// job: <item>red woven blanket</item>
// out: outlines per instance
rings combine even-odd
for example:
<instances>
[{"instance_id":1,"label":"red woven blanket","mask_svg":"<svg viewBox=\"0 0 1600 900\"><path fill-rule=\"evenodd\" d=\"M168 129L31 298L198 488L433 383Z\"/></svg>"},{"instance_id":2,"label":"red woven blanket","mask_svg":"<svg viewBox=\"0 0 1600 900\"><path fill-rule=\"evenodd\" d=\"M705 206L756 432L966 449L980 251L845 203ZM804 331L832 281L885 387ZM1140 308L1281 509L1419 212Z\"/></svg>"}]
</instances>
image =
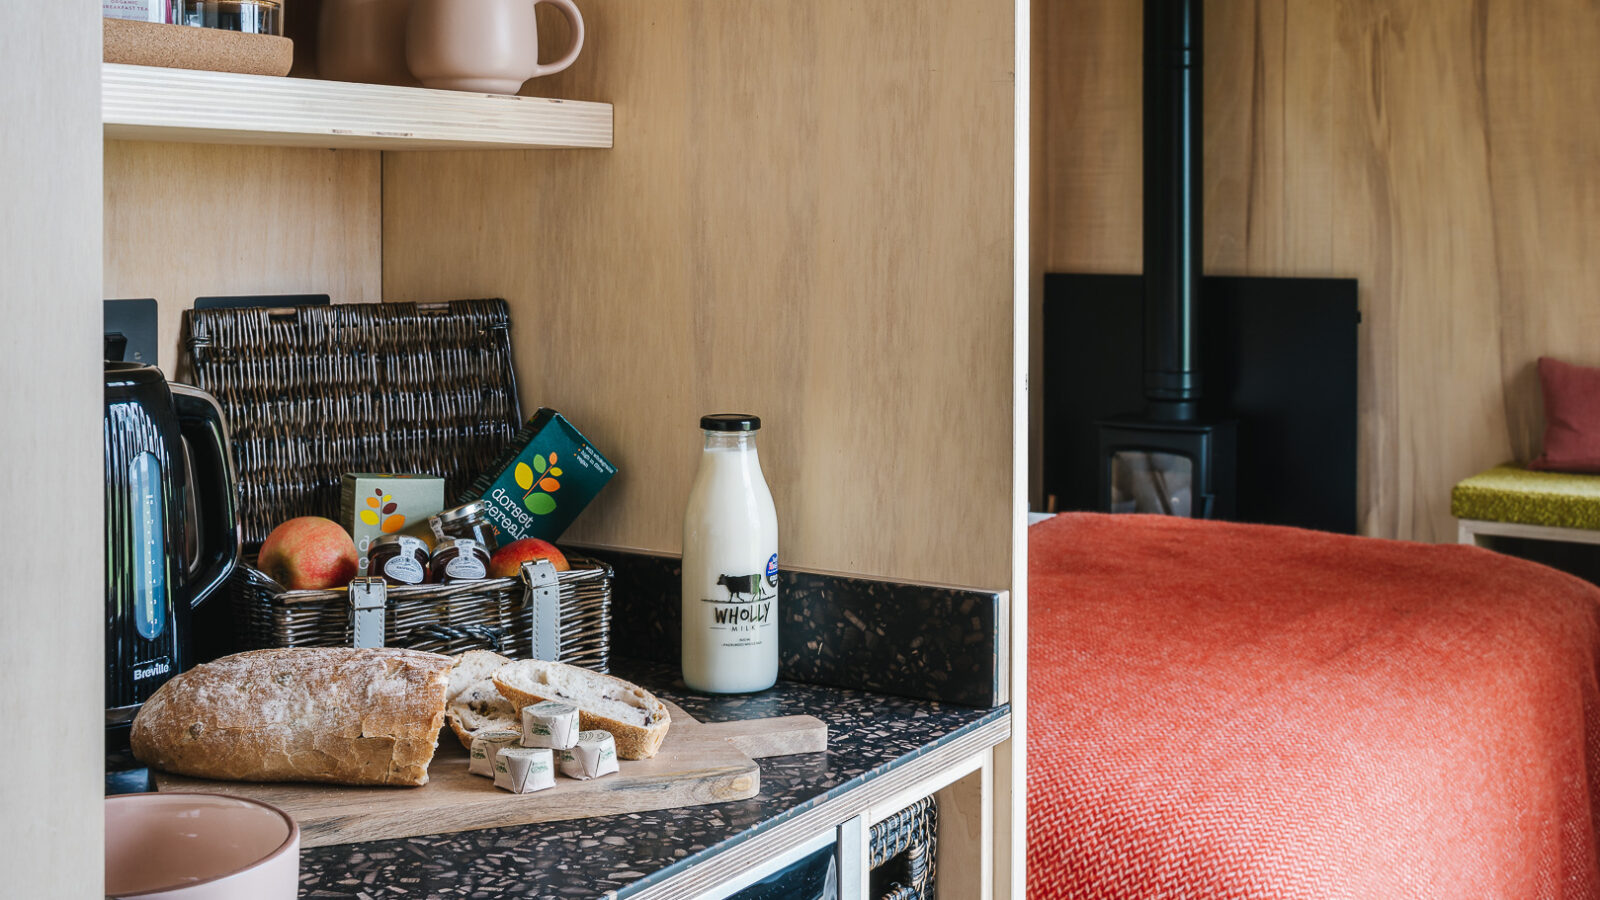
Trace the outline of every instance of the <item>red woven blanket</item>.
<instances>
[{"instance_id":1,"label":"red woven blanket","mask_svg":"<svg viewBox=\"0 0 1600 900\"><path fill-rule=\"evenodd\" d=\"M1600 589L1552 570L1475 548L1382 541L1289 529L1155 517L1072 514L1035 525L1029 539L1028 898L1577 898L1597 895L1596 798L1600 796L1600 724L1597 719Z\"/></svg>"}]
</instances>

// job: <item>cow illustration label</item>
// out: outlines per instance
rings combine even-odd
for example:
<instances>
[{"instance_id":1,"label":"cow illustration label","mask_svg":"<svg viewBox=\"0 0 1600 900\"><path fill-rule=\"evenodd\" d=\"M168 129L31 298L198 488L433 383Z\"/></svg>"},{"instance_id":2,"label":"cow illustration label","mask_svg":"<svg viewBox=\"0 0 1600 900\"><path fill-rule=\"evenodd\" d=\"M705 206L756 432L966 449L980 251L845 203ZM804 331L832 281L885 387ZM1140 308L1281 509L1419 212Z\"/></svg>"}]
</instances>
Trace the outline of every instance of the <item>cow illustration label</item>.
<instances>
[{"instance_id":1,"label":"cow illustration label","mask_svg":"<svg viewBox=\"0 0 1600 900\"><path fill-rule=\"evenodd\" d=\"M718 574L706 579L698 600L698 628L703 630L714 647L737 650L756 648L775 639L775 612L777 597L776 587L762 574Z\"/></svg>"},{"instance_id":2,"label":"cow illustration label","mask_svg":"<svg viewBox=\"0 0 1600 900\"><path fill-rule=\"evenodd\" d=\"M739 626L750 628L768 623L771 619L773 602L776 598L776 590L769 588L765 578L759 574L747 575L719 575L716 584L727 591L726 598L706 598L706 602L713 604L712 619L713 627L721 628Z\"/></svg>"}]
</instances>

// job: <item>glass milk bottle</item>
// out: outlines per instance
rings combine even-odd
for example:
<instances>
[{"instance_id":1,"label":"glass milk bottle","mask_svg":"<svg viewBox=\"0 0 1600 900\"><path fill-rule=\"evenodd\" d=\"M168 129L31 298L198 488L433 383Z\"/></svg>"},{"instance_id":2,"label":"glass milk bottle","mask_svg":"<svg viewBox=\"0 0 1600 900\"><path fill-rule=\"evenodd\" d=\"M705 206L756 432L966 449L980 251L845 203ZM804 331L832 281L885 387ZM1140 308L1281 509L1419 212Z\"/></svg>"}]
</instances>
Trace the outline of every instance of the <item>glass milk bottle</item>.
<instances>
[{"instance_id":1,"label":"glass milk bottle","mask_svg":"<svg viewBox=\"0 0 1600 900\"><path fill-rule=\"evenodd\" d=\"M741 414L718 414L701 417L704 448L689 498L684 523L682 570L682 671L686 685L694 690L716 693L741 693L763 690L775 684L778 665L778 536L774 503L761 471L756 445L759 417Z\"/></svg>"}]
</instances>

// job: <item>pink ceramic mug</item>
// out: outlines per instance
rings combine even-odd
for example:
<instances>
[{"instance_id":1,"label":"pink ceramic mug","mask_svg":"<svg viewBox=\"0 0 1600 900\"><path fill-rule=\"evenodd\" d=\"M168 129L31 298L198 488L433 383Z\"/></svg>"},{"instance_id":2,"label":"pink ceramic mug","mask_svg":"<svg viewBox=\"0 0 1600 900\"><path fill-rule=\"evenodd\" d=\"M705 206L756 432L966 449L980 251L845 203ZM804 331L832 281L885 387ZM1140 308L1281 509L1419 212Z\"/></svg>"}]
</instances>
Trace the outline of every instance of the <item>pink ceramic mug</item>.
<instances>
[{"instance_id":1,"label":"pink ceramic mug","mask_svg":"<svg viewBox=\"0 0 1600 900\"><path fill-rule=\"evenodd\" d=\"M105 894L130 900L294 900L298 892L300 832L293 819L277 807L247 798L201 793L175 792L115 795L105 799Z\"/></svg>"},{"instance_id":2,"label":"pink ceramic mug","mask_svg":"<svg viewBox=\"0 0 1600 900\"><path fill-rule=\"evenodd\" d=\"M408 26L406 57L411 72L425 87L514 95L529 78L557 73L572 65L582 48L585 33L582 16L572 0L413 0ZM561 58L549 64L538 63L538 40L535 5L548 2L560 9L573 32L571 46Z\"/></svg>"}]
</instances>

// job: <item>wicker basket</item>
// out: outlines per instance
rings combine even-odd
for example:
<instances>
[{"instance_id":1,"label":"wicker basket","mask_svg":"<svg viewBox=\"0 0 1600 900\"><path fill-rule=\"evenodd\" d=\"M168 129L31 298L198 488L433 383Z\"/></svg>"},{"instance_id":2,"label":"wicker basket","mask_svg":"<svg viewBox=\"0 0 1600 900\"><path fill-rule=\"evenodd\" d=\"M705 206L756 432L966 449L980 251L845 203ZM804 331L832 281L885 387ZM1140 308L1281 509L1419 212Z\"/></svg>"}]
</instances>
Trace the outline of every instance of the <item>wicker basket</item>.
<instances>
[{"instance_id":1,"label":"wicker basket","mask_svg":"<svg viewBox=\"0 0 1600 900\"><path fill-rule=\"evenodd\" d=\"M351 587L320 591L288 591L251 564L241 564L232 584L236 637L244 648L339 646L393 646L453 654L472 649L490 649L512 657L552 659L605 672L609 669L612 568L604 562L572 555L570 571L549 572L550 604L540 604L537 578L530 571L522 578L502 578L452 584L383 588L381 626L370 640L357 641L359 608L364 593L360 581Z\"/></svg>"},{"instance_id":2,"label":"wicker basket","mask_svg":"<svg viewBox=\"0 0 1600 900\"><path fill-rule=\"evenodd\" d=\"M257 548L276 524L298 516L338 517L342 476L348 472L375 471L436 474L446 478L446 497L453 498L498 457L521 423L509 338L510 320L505 301L492 299L431 303L364 303L298 307L188 310L184 315L186 378L218 399L228 419L246 547ZM515 657L539 656L608 671L612 571L603 563L573 558L573 571L559 573L553 597L514 579L495 579L461 585L383 588L381 607L374 607L370 590L287 591L249 564L238 566L229 583L238 648L383 645L452 653L475 648L496 649Z\"/></svg>"},{"instance_id":3,"label":"wicker basket","mask_svg":"<svg viewBox=\"0 0 1600 900\"><path fill-rule=\"evenodd\" d=\"M935 900L938 811L936 799L930 795L873 826L870 835L870 858L874 895L881 900Z\"/></svg>"},{"instance_id":4,"label":"wicker basket","mask_svg":"<svg viewBox=\"0 0 1600 900\"><path fill-rule=\"evenodd\" d=\"M431 304L363 303L281 309L257 308L190 310L185 312L186 379L216 398L226 414L239 490L239 508L246 546L257 547L276 524L303 515L338 517L341 479L346 472L372 471L435 474L446 478L446 497L454 497L496 459L521 423L509 339L509 315L504 300L490 299Z\"/></svg>"}]
</instances>

